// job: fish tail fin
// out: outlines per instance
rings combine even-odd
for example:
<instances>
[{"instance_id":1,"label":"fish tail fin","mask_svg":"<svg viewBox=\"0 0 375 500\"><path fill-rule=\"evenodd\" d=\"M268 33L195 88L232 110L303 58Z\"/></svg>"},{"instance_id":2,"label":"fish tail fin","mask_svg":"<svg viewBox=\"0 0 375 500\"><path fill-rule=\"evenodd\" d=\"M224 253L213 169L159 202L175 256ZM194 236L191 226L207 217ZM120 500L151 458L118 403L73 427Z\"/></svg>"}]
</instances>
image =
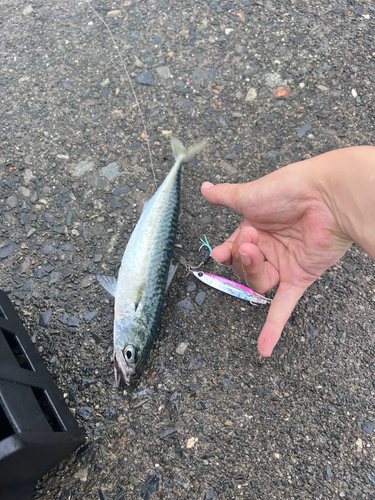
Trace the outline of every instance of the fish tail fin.
<instances>
[{"instance_id":1,"label":"fish tail fin","mask_svg":"<svg viewBox=\"0 0 375 500\"><path fill-rule=\"evenodd\" d=\"M187 161L198 153L207 146L207 140L204 140L194 145L187 150L182 143L177 139L171 136L171 145L174 156L176 160L180 160L181 163Z\"/></svg>"}]
</instances>

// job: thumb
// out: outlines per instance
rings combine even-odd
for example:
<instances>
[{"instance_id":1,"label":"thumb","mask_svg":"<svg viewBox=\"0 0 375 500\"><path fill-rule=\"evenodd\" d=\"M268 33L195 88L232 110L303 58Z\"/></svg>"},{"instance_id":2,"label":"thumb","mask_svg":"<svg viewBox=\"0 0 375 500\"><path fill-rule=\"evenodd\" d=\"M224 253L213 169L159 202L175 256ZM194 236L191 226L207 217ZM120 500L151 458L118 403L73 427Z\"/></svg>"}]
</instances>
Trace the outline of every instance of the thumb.
<instances>
[{"instance_id":1,"label":"thumb","mask_svg":"<svg viewBox=\"0 0 375 500\"><path fill-rule=\"evenodd\" d=\"M201 187L201 193L211 204L215 205L224 206L232 209L240 213L243 205L242 201L243 199L242 195L244 187L249 185L247 184L230 184L226 183L222 184L214 185L206 181Z\"/></svg>"},{"instance_id":2,"label":"thumb","mask_svg":"<svg viewBox=\"0 0 375 500\"><path fill-rule=\"evenodd\" d=\"M280 337L283 329L287 321L298 301L304 293L305 288L299 287L286 282L280 282L279 287L270 307L266 322L258 339L258 350L261 355L265 357L271 356L272 352Z\"/></svg>"}]
</instances>

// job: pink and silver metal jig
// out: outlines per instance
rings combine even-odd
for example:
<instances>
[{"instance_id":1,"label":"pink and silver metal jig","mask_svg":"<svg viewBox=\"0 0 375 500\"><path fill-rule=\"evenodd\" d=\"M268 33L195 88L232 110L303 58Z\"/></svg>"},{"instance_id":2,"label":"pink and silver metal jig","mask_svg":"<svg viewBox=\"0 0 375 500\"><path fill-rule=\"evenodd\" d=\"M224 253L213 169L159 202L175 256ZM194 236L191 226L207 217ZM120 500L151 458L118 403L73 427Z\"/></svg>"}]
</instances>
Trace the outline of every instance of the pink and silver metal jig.
<instances>
[{"instance_id":1,"label":"pink and silver metal jig","mask_svg":"<svg viewBox=\"0 0 375 500\"><path fill-rule=\"evenodd\" d=\"M266 297L240 284L218 276L206 273L198 269L194 269L190 268L189 271L197 278L208 285L224 292L231 295L247 301L254 305L261 304L265 305L271 303L272 299Z\"/></svg>"}]
</instances>

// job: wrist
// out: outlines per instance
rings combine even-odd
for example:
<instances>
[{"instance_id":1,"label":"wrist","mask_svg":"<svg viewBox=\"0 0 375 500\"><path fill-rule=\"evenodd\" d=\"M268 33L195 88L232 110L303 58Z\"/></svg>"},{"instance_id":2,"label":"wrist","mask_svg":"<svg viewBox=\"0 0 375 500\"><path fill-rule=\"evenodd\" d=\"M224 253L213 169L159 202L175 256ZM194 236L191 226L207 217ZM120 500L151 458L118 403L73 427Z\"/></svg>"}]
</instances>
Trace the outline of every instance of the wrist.
<instances>
[{"instance_id":1,"label":"wrist","mask_svg":"<svg viewBox=\"0 0 375 500\"><path fill-rule=\"evenodd\" d=\"M361 146L332 151L313 159L313 167L314 182L332 213L343 236L349 240L353 241L365 250L375 260L375 147Z\"/></svg>"}]
</instances>

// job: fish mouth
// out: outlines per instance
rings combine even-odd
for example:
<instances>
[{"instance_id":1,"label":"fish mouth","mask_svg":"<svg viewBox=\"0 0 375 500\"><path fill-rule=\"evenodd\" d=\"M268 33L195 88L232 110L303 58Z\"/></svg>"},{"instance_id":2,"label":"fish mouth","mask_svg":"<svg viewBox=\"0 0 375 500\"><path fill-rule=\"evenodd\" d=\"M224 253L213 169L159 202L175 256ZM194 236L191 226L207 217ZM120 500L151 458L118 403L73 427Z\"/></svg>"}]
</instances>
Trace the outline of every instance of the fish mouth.
<instances>
[{"instance_id":1,"label":"fish mouth","mask_svg":"<svg viewBox=\"0 0 375 500\"><path fill-rule=\"evenodd\" d=\"M132 375L134 374L134 368L130 367L125 363L121 363L116 352L114 355L114 366L115 384L117 388L125 384L130 385Z\"/></svg>"}]
</instances>

